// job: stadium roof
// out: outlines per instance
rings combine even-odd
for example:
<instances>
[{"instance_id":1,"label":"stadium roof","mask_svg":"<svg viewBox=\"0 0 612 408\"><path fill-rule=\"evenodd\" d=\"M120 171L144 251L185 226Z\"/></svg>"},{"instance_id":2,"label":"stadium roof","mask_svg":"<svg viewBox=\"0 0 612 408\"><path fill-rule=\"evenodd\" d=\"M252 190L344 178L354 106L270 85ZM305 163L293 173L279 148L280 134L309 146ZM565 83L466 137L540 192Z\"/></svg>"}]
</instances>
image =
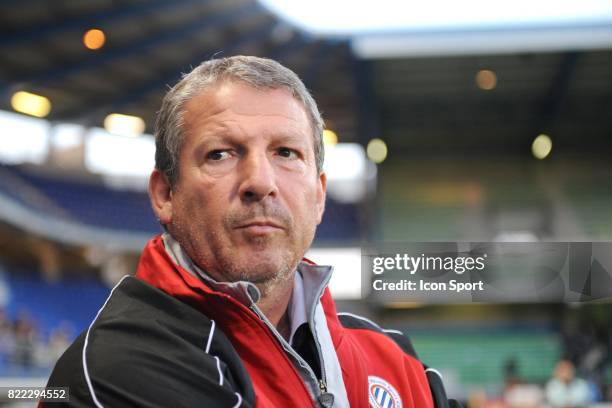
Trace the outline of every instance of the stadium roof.
<instances>
[{"instance_id":1,"label":"stadium roof","mask_svg":"<svg viewBox=\"0 0 612 408\"><path fill-rule=\"evenodd\" d=\"M74 122L91 126L101 126L107 114L117 112L140 116L145 119L147 132L151 134L154 115L168 86L177 82L183 72L211 57L239 54L250 54L274 58L295 70L315 94L327 112L337 117L335 125L350 133L354 131L353 116L345 113L344 101L353 98L351 81L345 78L340 67L351 62L347 41L320 39L288 25L254 0L177 0L67 1L51 2L36 0L2 2L0 11L0 109L11 110L10 97L19 90L46 96L53 103L48 120ZM103 47L89 50L83 43L84 34L91 29L100 29L104 34ZM322 78L334 81L334 90L323 88Z\"/></svg>"},{"instance_id":2,"label":"stadium roof","mask_svg":"<svg viewBox=\"0 0 612 408\"><path fill-rule=\"evenodd\" d=\"M606 38L591 47L580 47L565 43L556 47L528 49L537 40L535 31L522 36L523 51L510 53L486 31L472 33L475 43L491 41L492 50L480 53L461 50L458 32L451 32L451 39L438 40L447 48L455 48L460 55L441 55L423 32L412 39L400 38L395 45L419 44L426 54L385 54L382 44L374 45L380 54L355 54L355 43L347 36L326 37L311 33L289 22L254 0L120 0L68 1L14 0L0 4L0 110L11 110L11 96L20 91L32 92L49 98L52 106L48 118L52 123L71 122L100 127L107 115L114 112L139 116L146 121L146 133L152 133L154 117L166 88L180 78L181 73L203 60L220 55L253 54L275 58L296 71L314 93L329 127L336 131L341 142L355 141L365 145L373 137L381 137L388 143L390 160L403 155L433 152L443 154L496 152L524 154L529 159L531 142L540 133L550 133L556 151L599 153L610 145L612 90L612 40ZM87 49L81 40L85 32L94 28L104 30L106 43L98 50ZM604 2L577 2L585 19ZM604 33L610 33L612 26L607 9L596 22ZM340 13L338 19L349 20L349 13ZM559 16L569 2L552 14ZM479 82L483 72L489 83Z\"/></svg>"}]
</instances>

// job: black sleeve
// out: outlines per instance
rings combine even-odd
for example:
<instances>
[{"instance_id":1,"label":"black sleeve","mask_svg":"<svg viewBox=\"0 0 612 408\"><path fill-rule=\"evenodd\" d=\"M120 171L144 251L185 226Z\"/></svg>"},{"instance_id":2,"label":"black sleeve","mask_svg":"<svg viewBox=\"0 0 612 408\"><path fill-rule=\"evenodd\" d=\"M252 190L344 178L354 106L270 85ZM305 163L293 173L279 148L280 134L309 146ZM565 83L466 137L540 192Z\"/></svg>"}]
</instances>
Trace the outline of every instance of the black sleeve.
<instances>
[{"instance_id":1,"label":"black sleeve","mask_svg":"<svg viewBox=\"0 0 612 408\"><path fill-rule=\"evenodd\" d=\"M215 323L191 307L133 278L128 278L115 288L89 329L78 337L56 364L48 383L50 387L69 387L69 403L45 403L44 407L62 406L79 407L140 407L144 408L219 407L251 407L255 405L255 394L249 375L232 345L222 331L215 328Z\"/></svg>"},{"instance_id":2,"label":"black sleeve","mask_svg":"<svg viewBox=\"0 0 612 408\"><path fill-rule=\"evenodd\" d=\"M84 334L80 337L61 359L56 366L47 385L69 387L70 399L69 404L43 404L44 407L62 406L79 407L90 407L94 406L117 407L172 408L201 406L220 407L249 407L253 405L254 397L235 383L234 376L222 359L212 353L208 354L195 349L190 356L189 350L179 347L169 338L164 338L164 333L156 332L157 340L152 343L150 336L146 342L136 341L134 345L125 344L126 341L133 341L134 336L124 336L116 331L112 337L97 332L96 338L88 343L85 355L88 367L83 367L83 358ZM131 326L129 331L141 329Z\"/></svg>"},{"instance_id":3,"label":"black sleeve","mask_svg":"<svg viewBox=\"0 0 612 408\"><path fill-rule=\"evenodd\" d=\"M95 405L89 394L86 383L82 374L83 372L80 356L85 335L83 332L76 340L66 351L56 364L47 383L47 387L68 387L69 398L67 402L57 403L47 402L39 404L39 407L76 407L81 408L90 407L94 407Z\"/></svg>"}]
</instances>

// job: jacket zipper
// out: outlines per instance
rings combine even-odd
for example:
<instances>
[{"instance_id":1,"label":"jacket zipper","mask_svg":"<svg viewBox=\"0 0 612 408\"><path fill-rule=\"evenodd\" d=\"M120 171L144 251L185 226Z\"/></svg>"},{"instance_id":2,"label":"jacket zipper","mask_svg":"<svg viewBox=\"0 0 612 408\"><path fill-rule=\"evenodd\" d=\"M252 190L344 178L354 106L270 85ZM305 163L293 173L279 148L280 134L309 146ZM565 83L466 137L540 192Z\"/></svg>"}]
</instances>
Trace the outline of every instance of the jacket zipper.
<instances>
[{"instance_id":1,"label":"jacket zipper","mask_svg":"<svg viewBox=\"0 0 612 408\"><path fill-rule=\"evenodd\" d=\"M322 393L327 393L327 385L324 379L323 378L319 380L319 387Z\"/></svg>"},{"instance_id":2,"label":"jacket zipper","mask_svg":"<svg viewBox=\"0 0 612 408\"><path fill-rule=\"evenodd\" d=\"M253 313L256 316L250 316L250 318L260 326L263 322L263 326L269 329L271 333L268 333L277 341L276 345L280 347L283 352L287 352L284 345L277 340L282 338L280 335L261 311L257 307L255 303L253 303L249 306L244 305L229 295L228 294L219 295L224 298L232 304L239 308L244 308L248 311ZM307 363L298 355L300 366L309 370L311 378L314 379L315 384L317 382L315 374L309 367ZM310 395L312 390L311 387L304 383L301 375L295 367L292 361L290 361L291 365L301 379L305 390ZM296 355L298 353L293 352L292 355ZM315 395L315 401L319 396ZM316 392L316 386L314 391Z\"/></svg>"},{"instance_id":3,"label":"jacket zipper","mask_svg":"<svg viewBox=\"0 0 612 408\"><path fill-rule=\"evenodd\" d=\"M310 312L309 321L309 326L312 322L311 330L313 331L313 337L315 341L315 345L318 353L321 371L321 378L319 381L319 386L323 394L327 393L326 374L325 367L323 359L323 355L320 343L318 337L315 325L314 316L316 311L316 307L320 304L320 300L323 292L329 281L331 275L328 276L319 288L315 298L317 300L315 305Z\"/></svg>"},{"instance_id":4,"label":"jacket zipper","mask_svg":"<svg viewBox=\"0 0 612 408\"><path fill-rule=\"evenodd\" d=\"M272 332L277 339L281 344L282 348L294 358L297 360L301 367L305 369L309 375L313 384L317 384L317 387L311 387L315 393L315 400L319 400L320 394L327 392L327 386L323 376L323 366L322 369L322 379L319 380L312 369L304 359L292 349L290 345L283 339L267 318L254 303L249 307L265 324ZM317 346L319 353L321 347ZM316 390L320 391L318 394Z\"/></svg>"}]
</instances>

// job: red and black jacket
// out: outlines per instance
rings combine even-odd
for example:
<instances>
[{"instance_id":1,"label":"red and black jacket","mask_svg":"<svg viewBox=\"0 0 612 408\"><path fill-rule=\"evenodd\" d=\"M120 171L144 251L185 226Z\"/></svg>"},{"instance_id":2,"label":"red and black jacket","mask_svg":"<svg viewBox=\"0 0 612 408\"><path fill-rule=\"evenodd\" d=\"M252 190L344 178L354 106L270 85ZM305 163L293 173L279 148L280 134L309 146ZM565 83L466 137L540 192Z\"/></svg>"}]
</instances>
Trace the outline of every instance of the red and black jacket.
<instances>
[{"instance_id":1,"label":"red and black jacket","mask_svg":"<svg viewBox=\"0 0 612 408\"><path fill-rule=\"evenodd\" d=\"M116 286L90 326L71 346L59 360L49 380L48 386L70 387L70 406L81 407L99 406L110 407L316 407L320 402L314 400L295 367L269 329L253 311L229 295L213 290L198 278L174 263L165 251L161 238L157 237L149 242L142 255L136 277L126 277ZM446 398L441 380L434 371L427 370L417 358L408 339L398 333L386 333L373 323L352 315L338 315L327 288L320 300L324 310L334 349L340 363L346 393L351 407L395 406L423 408L455 406L455 402ZM385 400L373 401L374 395L380 391ZM372 385L372 378L382 380L381 385ZM385 386L394 393L394 398L387 392ZM57 405L49 402L43 406Z\"/></svg>"}]
</instances>

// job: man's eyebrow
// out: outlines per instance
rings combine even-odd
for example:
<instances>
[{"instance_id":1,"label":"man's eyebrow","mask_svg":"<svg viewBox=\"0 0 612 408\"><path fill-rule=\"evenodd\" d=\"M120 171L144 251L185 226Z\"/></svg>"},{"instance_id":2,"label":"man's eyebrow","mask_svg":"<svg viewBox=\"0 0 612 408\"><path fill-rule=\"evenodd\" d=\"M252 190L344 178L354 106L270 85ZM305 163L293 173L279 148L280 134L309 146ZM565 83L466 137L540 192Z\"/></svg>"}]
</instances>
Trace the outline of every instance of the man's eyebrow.
<instances>
[{"instance_id":1,"label":"man's eyebrow","mask_svg":"<svg viewBox=\"0 0 612 408\"><path fill-rule=\"evenodd\" d=\"M195 142L198 146L210 143L226 142L230 142L235 139L235 138L229 130L225 128L219 128L212 130L206 130L197 135L197 139Z\"/></svg>"},{"instance_id":2,"label":"man's eyebrow","mask_svg":"<svg viewBox=\"0 0 612 408\"><path fill-rule=\"evenodd\" d=\"M273 134L273 136L281 141L292 141L303 142L307 140L307 136L302 135L298 132L293 132L289 131L291 132L278 132Z\"/></svg>"}]
</instances>

